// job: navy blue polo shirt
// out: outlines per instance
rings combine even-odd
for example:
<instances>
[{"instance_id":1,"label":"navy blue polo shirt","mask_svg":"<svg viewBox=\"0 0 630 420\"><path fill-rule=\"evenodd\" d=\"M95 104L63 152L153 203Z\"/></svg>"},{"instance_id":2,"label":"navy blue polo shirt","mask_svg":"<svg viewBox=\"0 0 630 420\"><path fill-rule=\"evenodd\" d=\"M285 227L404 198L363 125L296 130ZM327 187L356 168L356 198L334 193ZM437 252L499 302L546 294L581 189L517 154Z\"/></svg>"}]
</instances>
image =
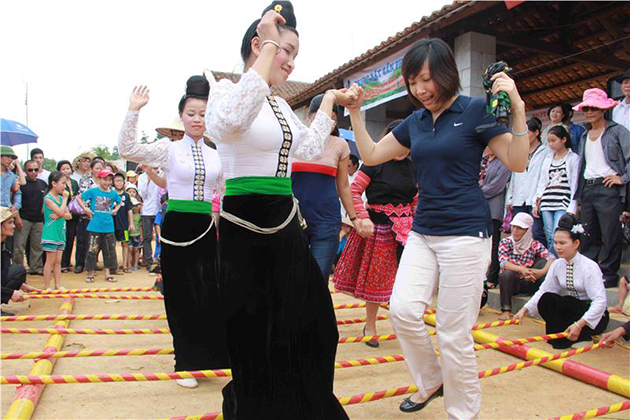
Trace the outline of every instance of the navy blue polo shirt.
<instances>
[{"instance_id":1,"label":"navy blue polo shirt","mask_svg":"<svg viewBox=\"0 0 630 420\"><path fill-rule=\"evenodd\" d=\"M412 230L420 234L438 236L470 236L487 238L492 235L492 222L489 208L478 183L482 153L492 138L508 132L507 127L502 124L479 133L474 132L477 126L496 123L494 116L486 113L484 99L460 95L438 118L434 124L431 112L425 109L415 111L393 130L393 135L404 146L410 149L411 158L415 166L419 190L418 208L414 220Z\"/></svg>"}]
</instances>

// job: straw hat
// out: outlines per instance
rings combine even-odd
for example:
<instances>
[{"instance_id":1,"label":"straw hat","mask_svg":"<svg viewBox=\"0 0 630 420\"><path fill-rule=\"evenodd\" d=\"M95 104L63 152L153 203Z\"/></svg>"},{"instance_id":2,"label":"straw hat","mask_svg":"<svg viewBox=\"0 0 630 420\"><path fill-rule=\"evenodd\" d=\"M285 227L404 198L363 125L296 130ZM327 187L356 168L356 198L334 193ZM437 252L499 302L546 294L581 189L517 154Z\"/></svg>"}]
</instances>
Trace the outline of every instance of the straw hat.
<instances>
[{"instance_id":1,"label":"straw hat","mask_svg":"<svg viewBox=\"0 0 630 420\"><path fill-rule=\"evenodd\" d=\"M2 206L1 208L0 206L0 223L2 223L10 219L15 216L18 212L17 210L13 211L12 212L10 208Z\"/></svg>"},{"instance_id":2,"label":"straw hat","mask_svg":"<svg viewBox=\"0 0 630 420\"><path fill-rule=\"evenodd\" d=\"M161 127L156 128L156 131L160 134L167 137L172 138L174 134L173 132L176 131L183 133L186 132L182 122L181 118L176 117L171 124Z\"/></svg>"}]
</instances>

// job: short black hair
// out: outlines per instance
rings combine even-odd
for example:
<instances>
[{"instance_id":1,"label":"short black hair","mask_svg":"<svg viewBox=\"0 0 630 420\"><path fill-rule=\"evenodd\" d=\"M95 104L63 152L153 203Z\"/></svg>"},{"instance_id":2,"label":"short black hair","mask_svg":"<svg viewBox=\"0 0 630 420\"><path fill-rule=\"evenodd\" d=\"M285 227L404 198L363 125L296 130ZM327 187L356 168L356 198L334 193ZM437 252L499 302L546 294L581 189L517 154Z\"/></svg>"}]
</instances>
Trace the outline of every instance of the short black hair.
<instances>
[{"instance_id":1,"label":"short black hair","mask_svg":"<svg viewBox=\"0 0 630 420\"><path fill-rule=\"evenodd\" d=\"M90 167L92 170L96 165L97 163L101 163L104 167L105 165L105 161L104 159L99 157L94 157L91 162Z\"/></svg>"},{"instance_id":2,"label":"short black hair","mask_svg":"<svg viewBox=\"0 0 630 420\"><path fill-rule=\"evenodd\" d=\"M561 139L566 138L565 146L567 149L571 149L572 147L571 148L572 141L570 133L561 125L558 125L551 127L548 132L548 135L552 134Z\"/></svg>"},{"instance_id":3,"label":"short black hair","mask_svg":"<svg viewBox=\"0 0 630 420\"><path fill-rule=\"evenodd\" d=\"M59 171L53 171L49 174L48 181L48 185L46 191L46 193L50 192L53 186L52 183L55 182L59 182L62 177L65 177L65 175Z\"/></svg>"},{"instance_id":4,"label":"short black hair","mask_svg":"<svg viewBox=\"0 0 630 420\"><path fill-rule=\"evenodd\" d=\"M550 114L553 109L557 107L560 107L563 113L562 122L566 124L570 120L573 115L573 110L571 105L567 103L554 103L548 108L547 112L547 116L550 117Z\"/></svg>"},{"instance_id":5,"label":"short black hair","mask_svg":"<svg viewBox=\"0 0 630 420\"><path fill-rule=\"evenodd\" d=\"M314 96L309 105L308 115L312 115L317 113L320 107L324 97L323 93ZM332 131L331 135L338 137L340 136L338 125L336 124ZM332 110L333 114L339 115L339 106L335 103Z\"/></svg>"},{"instance_id":6,"label":"short black hair","mask_svg":"<svg viewBox=\"0 0 630 420\"><path fill-rule=\"evenodd\" d=\"M26 167L29 163L33 163L37 165L38 165L36 161L32 159L28 159L30 160L27 160L24 164L23 168L26 169Z\"/></svg>"},{"instance_id":7,"label":"short black hair","mask_svg":"<svg viewBox=\"0 0 630 420\"><path fill-rule=\"evenodd\" d=\"M409 80L418 76L426 61L429 69L431 78L435 83L438 91L435 99L437 103L442 103L448 100L457 94L461 87L458 69L455 60L453 52L447 43L438 38L425 38L416 42L403 58L402 65L402 73L410 101L418 108L422 105L418 99L411 93Z\"/></svg>"},{"instance_id":8,"label":"short black hair","mask_svg":"<svg viewBox=\"0 0 630 420\"><path fill-rule=\"evenodd\" d=\"M350 160L354 166L358 166L359 164L359 159L356 155L352 154L350 154L349 157Z\"/></svg>"},{"instance_id":9,"label":"short black hair","mask_svg":"<svg viewBox=\"0 0 630 420\"><path fill-rule=\"evenodd\" d=\"M540 119L536 117L533 117L528 120L527 121L527 126L528 130L533 132L538 131L538 133L537 137L540 142L541 139L542 123Z\"/></svg>"},{"instance_id":10,"label":"short black hair","mask_svg":"<svg viewBox=\"0 0 630 420\"><path fill-rule=\"evenodd\" d=\"M72 165L70 161L66 160L62 160L58 162L56 166L57 170L60 171L63 165L68 164L71 168L72 170Z\"/></svg>"},{"instance_id":11,"label":"short black hair","mask_svg":"<svg viewBox=\"0 0 630 420\"><path fill-rule=\"evenodd\" d=\"M34 156L39 154L44 155L44 153L42 149L38 148L35 148L30 151L30 155L31 159L34 159Z\"/></svg>"},{"instance_id":12,"label":"short black hair","mask_svg":"<svg viewBox=\"0 0 630 420\"><path fill-rule=\"evenodd\" d=\"M114 178L120 177L121 178L125 181L126 181L126 175L122 172L117 172L116 174L115 172Z\"/></svg>"}]
</instances>

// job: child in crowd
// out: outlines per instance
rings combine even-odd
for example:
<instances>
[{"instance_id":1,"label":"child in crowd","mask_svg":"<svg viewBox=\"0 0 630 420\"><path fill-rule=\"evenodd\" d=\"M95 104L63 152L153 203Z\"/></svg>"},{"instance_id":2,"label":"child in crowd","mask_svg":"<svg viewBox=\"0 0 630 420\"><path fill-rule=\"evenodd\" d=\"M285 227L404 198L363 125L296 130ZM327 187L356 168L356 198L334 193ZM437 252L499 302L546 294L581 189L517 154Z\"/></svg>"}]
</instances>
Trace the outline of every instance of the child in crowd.
<instances>
[{"instance_id":1,"label":"child in crowd","mask_svg":"<svg viewBox=\"0 0 630 420\"><path fill-rule=\"evenodd\" d=\"M549 251L557 257L553 244L554 231L557 227L560 217L566 213L577 214L577 201L572 199L576 192L579 175L578 171L579 156L571 150L571 137L567 130L561 124L549 128L547 137L549 150L542 163L541 172L536 190L535 205L533 212L533 217L542 217Z\"/></svg>"},{"instance_id":2,"label":"child in crowd","mask_svg":"<svg viewBox=\"0 0 630 420\"><path fill-rule=\"evenodd\" d=\"M160 239L161 233L161 228L164 218L166 214L168 203L168 193L165 192L160 198L161 207L160 211L156 216L154 223L154 227L156 235L155 251L153 256L154 262L153 266L149 270L150 273L161 273L160 263L161 243Z\"/></svg>"},{"instance_id":3,"label":"child in crowd","mask_svg":"<svg viewBox=\"0 0 630 420\"><path fill-rule=\"evenodd\" d=\"M129 260L129 232L135 230L133 223L133 218L131 198L125 190L126 177L124 173L119 172L114 175L114 189L121 199L121 208L117 213L114 219L115 237L116 241L121 243L122 248L123 262L122 266L123 272L127 273L131 272L130 268L131 264Z\"/></svg>"},{"instance_id":4,"label":"child in crowd","mask_svg":"<svg viewBox=\"0 0 630 420\"><path fill-rule=\"evenodd\" d=\"M132 223L134 230L129 232L129 236L130 240L129 245L129 255L128 259L130 264L131 271L137 271L139 270L138 266L139 262L140 250L142 246L141 211L142 204L135 197L131 197L132 209ZM137 191L135 189L128 189L129 192Z\"/></svg>"},{"instance_id":5,"label":"child in crowd","mask_svg":"<svg viewBox=\"0 0 630 420\"><path fill-rule=\"evenodd\" d=\"M79 195L78 201L87 216L91 219L87 228L89 235L88 252L86 260L86 267L88 271L86 282L93 283L97 257L100 251L103 250L105 280L109 282L116 282L110 271L117 271L118 264L115 250L114 217L122 205L120 196L111 188L114 176L110 169L104 168L99 171L97 181L98 187L92 188ZM85 204L85 200L90 200L89 209Z\"/></svg>"},{"instance_id":6,"label":"child in crowd","mask_svg":"<svg viewBox=\"0 0 630 420\"><path fill-rule=\"evenodd\" d=\"M630 316L630 295L628 294L629 284L627 276L621 276L618 291L619 302L616 306L609 308L609 312L614 313L622 314Z\"/></svg>"},{"instance_id":7,"label":"child in crowd","mask_svg":"<svg viewBox=\"0 0 630 420\"><path fill-rule=\"evenodd\" d=\"M69 193L66 189L67 177L59 171L54 171L49 175L48 182L48 191L44 198L44 223L41 240L42 248L46 253L46 261L44 267L44 282L46 290L51 290L50 286L51 282L51 275L54 276L54 283L55 289L61 289L61 260L66 244L66 221L71 219L72 216L67 208Z\"/></svg>"}]
</instances>

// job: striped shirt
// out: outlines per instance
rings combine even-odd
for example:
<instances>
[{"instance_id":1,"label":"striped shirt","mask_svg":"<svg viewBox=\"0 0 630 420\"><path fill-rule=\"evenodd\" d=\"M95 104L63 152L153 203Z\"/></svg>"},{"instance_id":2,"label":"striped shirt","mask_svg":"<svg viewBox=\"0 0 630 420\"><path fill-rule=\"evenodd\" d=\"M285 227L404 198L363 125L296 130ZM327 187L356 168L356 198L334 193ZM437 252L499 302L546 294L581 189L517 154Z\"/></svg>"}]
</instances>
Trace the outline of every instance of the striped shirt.
<instances>
[{"instance_id":1,"label":"striped shirt","mask_svg":"<svg viewBox=\"0 0 630 420\"><path fill-rule=\"evenodd\" d=\"M571 190L567 172L566 159L558 160L554 159L551 163L548 173L549 181L547 186L541 198L540 211L550 211L567 210L571 200Z\"/></svg>"}]
</instances>

